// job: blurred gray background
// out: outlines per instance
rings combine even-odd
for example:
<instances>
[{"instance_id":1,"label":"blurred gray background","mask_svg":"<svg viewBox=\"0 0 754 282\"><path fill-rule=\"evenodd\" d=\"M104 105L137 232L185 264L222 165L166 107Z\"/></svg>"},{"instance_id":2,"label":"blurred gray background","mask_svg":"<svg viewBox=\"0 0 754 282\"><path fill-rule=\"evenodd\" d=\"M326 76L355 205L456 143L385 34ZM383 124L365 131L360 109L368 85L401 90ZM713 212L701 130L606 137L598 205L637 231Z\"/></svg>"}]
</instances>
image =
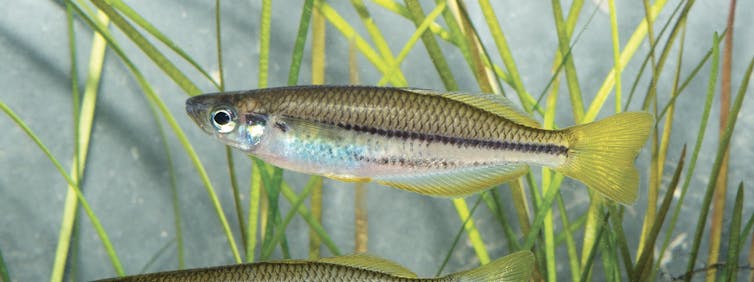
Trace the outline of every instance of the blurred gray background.
<instances>
[{"instance_id":1,"label":"blurred gray background","mask_svg":"<svg viewBox=\"0 0 754 282\"><path fill-rule=\"evenodd\" d=\"M156 123L148 108L148 104L132 76L112 51L107 52L84 183L85 195L104 225L127 272L137 274L161 247L175 239L167 163ZM0 13L0 99L19 114L64 165L68 166L73 152L72 108L69 53L64 5L56 1L4 1ZM67 184L45 156L9 118L0 116L0 247L13 281L43 281L50 277ZM438 268L461 224L451 202L372 184L368 186L369 252L397 262L423 276L432 276ZM547 84L557 42L551 8L548 1L495 1L496 13L501 22L528 91L539 94ZM173 162L177 173L186 248L187 268L233 263L224 234L197 173L178 142L168 133ZM131 6L211 72L218 71L215 46L214 1L128 1ZM184 113L185 94L135 46L117 30L115 35L178 120L205 165L240 244L222 144L204 134ZM223 1L222 29L226 90L257 88L259 18L262 1ZM715 150L719 105L714 103L708 133L674 238L677 242L662 270L670 275L681 275L685 268L688 251ZM598 10L573 50L585 101L591 101L613 63L608 14ZM302 1L273 1L269 86L285 86ZM729 1L698 0L690 15L682 68L685 77L711 46L712 32L724 30ZM344 253L354 248L354 185L325 180L323 225ZM706 90L708 67L704 68L679 100L667 163L676 163L683 144L694 144ZM729 208L740 180L747 184L747 195L751 195L753 148L750 142L754 125L754 100L750 92L743 106L731 144ZM116 275L86 215L82 217L77 280L92 280ZM746 11L754 11L753 1L739 1L734 37L733 88L734 95L754 49L753 20ZM334 27L327 25L327 83L348 84L348 44ZM372 3L366 4L396 55L414 30L414 24ZM442 84L420 42L401 66L411 86L442 89ZM508 253L501 229L487 209L481 206L474 217L493 259ZM641 1L618 1L621 43L626 42L644 14ZM644 174L640 201L627 209L624 225L632 247L636 246L646 205L646 168L641 168ZM479 91L460 53L441 42L462 90ZM296 217L287 232L293 258L307 257L308 228L304 221ZM588 205L587 193L582 185L568 179L561 190L572 215L581 214ZM454 252L445 272L467 269L479 264L465 235ZM82 90L93 32L80 21L75 22ZM645 41L624 73L623 91L626 96L649 46ZM344 0L330 4L365 37L369 38L352 6ZM668 61L657 92L663 101L667 100L677 62L674 54ZM173 269L177 267L174 243L147 271ZM363 57L359 59L362 84L376 84L381 76ZM241 187L248 187L249 162L241 153L234 154ZM466 3L481 35L489 34L476 2ZM176 64L209 93L215 89L182 61ZM287 171L284 179L300 190L308 177ZM307 48L299 84L310 83L310 56ZM570 108L562 107L557 118L559 125L571 125ZM671 1L657 21L663 24L678 1ZM746 201L744 214L747 219L754 209L754 202ZM667 184L675 167L667 167L663 179ZM600 116L607 116L614 102L608 101ZM648 152L645 148L637 163L646 164ZM483 43L495 51L492 38L484 37ZM646 78L637 91L642 98L647 85ZM588 0L584 16L597 7ZM576 32L584 27L587 17L581 16ZM422 1L427 13L435 1ZM507 186L502 186L500 195L509 196ZM700 268L707 259L704 254L698 261ZM560 278L570 277L564 266ZM281 201L285 212L289 207L288 201ZM491 52L496 63L500 62L496 52ZM241 189L248 202L248 188ZM470 197L468 202L471 207L477 197Z\"/></svg>"}]
</instances>

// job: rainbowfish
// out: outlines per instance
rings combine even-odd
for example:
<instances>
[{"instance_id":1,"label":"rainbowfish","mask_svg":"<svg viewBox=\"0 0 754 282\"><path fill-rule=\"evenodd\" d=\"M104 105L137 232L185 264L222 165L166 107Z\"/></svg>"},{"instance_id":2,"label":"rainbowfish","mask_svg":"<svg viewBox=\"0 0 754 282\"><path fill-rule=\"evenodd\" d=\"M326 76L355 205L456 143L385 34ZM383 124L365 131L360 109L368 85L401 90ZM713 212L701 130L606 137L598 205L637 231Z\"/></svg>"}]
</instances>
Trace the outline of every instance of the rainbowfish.
<instances>
[{"instance_id":1,"label":"rainbowfish","mask_svg":"<svg viewBox=\"0 0 754 282\"><path fill-rule=\"evenodd\" d=\"M501 95L442 92L422 89L358 86L296 86L199 95L186 100L186 111L203 130L229 145L279 167L295 171L320 175L344 181L370 181L426 195L453 197L462 197L520 177L527 171L529 165L544 166L580 181L608 198L623 204L633 203L638 197L638 172L632 163L646 141L654 120L651 114L640 112L620 113L599 121L558 130L543 130L538 122L521 111Z\"/></svg>"},{"instance_id":2,"label":"rainbowfish","mask_svg":"<svg viewBox=\"0 0 754 282\"><path fill-rule=\"evenodd\" d=\"M299 260L288 260L242 264L154 273L107 279L98 281L249 281L529 281L533 270L534 262L534 255L528 251L520 251L498 259L487 264L471 270L453 273L439 278L418 278L415 274L398 264L384 259L362 254L320 259L315 261Z\"/></svg>"}]
</instances>

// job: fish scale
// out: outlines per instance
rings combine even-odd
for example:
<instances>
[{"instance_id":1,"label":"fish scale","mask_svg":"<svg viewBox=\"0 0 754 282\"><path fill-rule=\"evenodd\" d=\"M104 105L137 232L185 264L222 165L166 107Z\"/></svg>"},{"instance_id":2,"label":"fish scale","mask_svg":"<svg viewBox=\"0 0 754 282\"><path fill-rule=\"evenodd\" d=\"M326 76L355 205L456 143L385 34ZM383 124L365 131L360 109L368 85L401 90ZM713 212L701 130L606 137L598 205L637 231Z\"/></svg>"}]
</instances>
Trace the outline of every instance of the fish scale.
<instances>
[{"instance_id":1,"label":"fish scale","mask_svg":"<svg viewBox=\"0 0 754 282\"><path fill-rule=\"evenodd\" d=\"M504 139L514 141L540 141L538 140L529 140L531 136L536 136L540 129L529 128L511 123L496 115L474 108L462 103L436 96L418 95L408 95L399 89L391 88L389 92L381 88L368 88L350 89L346 87L330 87L329 91L312 94L303 89L292 87L280 93L265 92L257 96L263 105L267 105L267 111L318 122L353 124L370 127L448 136L457 136L462 138L495 140ZM377 109L385 114L378 114L357 109ZM449 119L448 113L455 113L459 119L455 122ZM555 136L557 142L562 143L562 137ZM386 118L392 114L396 114L397 118ZM400 119L403 123L389 123ZM424 115L413 115L423 111Z\"/></svg>"}]
</instances>

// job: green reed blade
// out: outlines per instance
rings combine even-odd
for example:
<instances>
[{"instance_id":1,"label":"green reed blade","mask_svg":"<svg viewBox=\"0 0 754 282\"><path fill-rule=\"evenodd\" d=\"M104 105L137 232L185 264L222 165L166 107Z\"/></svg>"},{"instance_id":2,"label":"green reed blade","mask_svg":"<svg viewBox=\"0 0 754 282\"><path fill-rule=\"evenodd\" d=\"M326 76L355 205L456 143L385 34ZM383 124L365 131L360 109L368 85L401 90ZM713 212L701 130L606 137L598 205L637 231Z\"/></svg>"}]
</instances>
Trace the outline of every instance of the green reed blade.
<instances>
[{"instance_id":1,"label":"green reed blade","mask_svg":"<svg viewBox=\"0 0 754 282\"><path fill-rule=\"evenodd\" d=\"M374 18L372 18L363 0L350 0L351 3L359 16L371 39L384 61L389 66L396 66L401 63L395 58L380 30L377 26ZM390 69L390 74L393 74L394 69ZM390 77L391 75L384 75Z\"/></svg>"},{"instance_id":2,"label":"green reed blade","mask_svg":"<svg viewBox=\"0 0 754 282\"><path fill-rule=\"evenodd\" d=\"M744 191L743 182L740 182L735 199L732 217L728 230L729 236L727 243L728 244L727 257L725 261L725 271L723 271L719 281L736 281L739 262L739 255L741 247L740 233L741 229L743 207Z\"/></svg>"},{"instance_id":3,"label":"green reed blade","mask_svg":"<svg viewBox=\"0 0 754 282\"><path fill-rule=\"evenodd\" d=\"M108 4L117 10L130 20L146 31L161 42L170 49L187 62L199 72L217 88L221 89L222 81L216 81L208 71L206 70L187 53L176 44L167 36L161 32L147 20L140 16L140 14L134 10L127 4L120 0L106 0ZM222 66L220 66L218 71L222 72Z\"/></svg>"},{"instance_id":4,"label":"green reed blade","mask_svg":"<svg viewBox=\"0 0 754 282\"><path fill-rule=\"evenodd\" d=\"M179 269L183 269L185 266L185 257L184 253L185 249L182 230L181 226L180 203L178 195L177 178L171 155L171 150L164 127L159 121L159 113L155 106L150 104L150 110L155 121L163 146L163 150L165 153L167 168L170 179L170 187L174 221L174 226L176 234L176 238L177 260Z\"/></svg>"},{"instance_id":5,"label":"green reed blade","mask_svg":"<svg viewBox=\"0 0 754 282\"><path fill-rule=\"evenodd\" d=\"M407 19L412 19L412 15L408 8L395 1L391 0L372 0L371 2L381 6L386 9ZM429 29L433 34L450 43L457 46L458 44L450 34L448 31L438 24L434 22L430 24Z\"/></svg>"},{"instance_id":6,"label":"green reed blade","mask_svg":"<svg viewBox=\"0 0 754 282\"><path fill-rule=\"evenodd\" d=\"M578 80L573 56L564 57L566 78L572 110L574 115L574 120L578 122L582 120L584 116L584 105L582 97L581 90ZM553 9L553 17L555 21L558 38L559 53L564 54L568 54L570 49L569 45L570 41L570 38L567 27L563 18L560 2L561 1L553 0L551 2Z\"/></svg>"},{"instance_id":7,"label":"green reed blade","mask_svg":"<svg viewBox=\"0 0 754 282\"><path fill-rule=\"evenodd\" d=\"M282 180L282 169L267 165L261 160L254 158L255 165L260 167L260 176L262 180L263 187L267 193L267 201L269 204L269 211L267 215L267 219L268 225L263 236L261 260L268 260L271 251L274 247L273 242L273 236L276 226L276 216L280 213L279 206L279 202L280 188Z\"/></svg>"},{"instance_id":8,"label":"green reed blade","mask_svg":"<svg viewBox=\"0 0 754 282\"><path fill-rule=\"evenodd\" d=\"M435 69L438 73L444 85L445 89L450 90L457 90L458 86L447 62L433 34L424 31L421 36L422 41L435 67ZM427 22L421 4L415 0L407 0L406 3L408 18L412 20L417 28Z\"/></svg>"},{"instance_id":9,"label":"green reed blade","mask_svg":"<svg viewBox=\"0 0 754 282\"><path fill-rule=\"evenodd\" d=\"M191 144L185 135L175 119L170 113L165 105L146 80L138 68L133 63L112 37L107 29L93 20L77 6L74 6L81 18L85 20L89 26L95 29L104 36L111 48L122 60L131 72L143 91L149 102L154 104L165 119L184 148L196 169L213 204L216 213L222 225L230 247L236 262L242 262L237 247L220 202L209 179L208 175Z\"/></svg>"},{"instance_id":10,"label":"green reed blade","mask_svg":"<svg viewBox=\"0 0 754 282\"><path fill-rule=\"evenodd\" d=\"M302 218L308 223L310 228L315 232L319 238L321 238L322 242L334 256L338 256L342 254L341 252L335 243L324 229L317 219L315 219L311 213L307 210L305 206L301 206L296 210ZM281 191L284 197L291 203L295 203L298 198L294 191L283 182L281 186Z\"/></svg>"},{"instance_id":11,"label":"green reed blade","mask_svg":"<svg viewBox=\"0 0 754 282\"><path fill-rule=\"evenodd\" d=\"M22 121L20 117L13 112L6 104L0 101L0 109L4 111L34 142L53 164L66 181L75 192L79 202L89 218L105 249L110 259L112 265L114 269L119 276L125 275L125 273L107 234L89 204L85 197L72 177L68 175L63 167L57 159L52 154L49 150L27 125Z\"/></svg>"},{"instance_id":12,"label":"green reed blade","mask_svg":"<svg viewBox=\"0 0 754 282\"><path fill-rule=\"evenodd\" d=\"M422 21L418 23L416 31L412 35L401 50L397 58L392 60L392 65L388 74L382 77L377 84L379 86L384 85L389 81L393 74L400 69L400 65L418 41L420 36L424 39L425 37L432 38L430 41L435 41L431 34L426 31L430 23L442 13L446 7L443 1L434 8L424 19L422 14ZM455 83L450 73L442 74L441 75L446 75L450 76L451 82ZM451 87L456 87L458 86L450 84ZM440 58L442 54L440 53L438 58ZM439 52L439 49L435 50Z\"/></svg>"},{"instance_id":13,"label":"green reed blade","mask_svg":"<svg viewBox=\"0 0 754 282\"><path fill-rule=\"evenodd\" d=\"M291 65L289 69L288 80L288 85L296 85L298 81L301 63L303 58L305 44L311 20L311 16L314 2L314 0L306 0L304 3L298 27L298 30L292 54Z\"/></svg>"},{"instance_id":14,"label":"green reed blade","mask_svg":"<svg viewBox=\"0 0 754 282\"><path fill-rule=\"evenodd\" d=\"M461 198L456 198L458 199L453 199L453 204L457 212L459 217L464 224L463 226L467 233L468 238L471 243L474 250L482 265L486 264L491 260L482 239L481 234L478 230L472 218L467 205L465 199Z\"/></svg>"},{"instance_id":15,"label":"green reed blade","mask_svg":"<svg viewBox=\"0 0 754 282\"><path fill-rule=\"evenodd\" d=\"M728 176L730 153L730 148L725 148L712 202L712 214L710 219L709 246L707 264L717 263L720 256L720 251L722 243L723 223L725 213L726 199L728 192ZM729 0L728 16L726 22L726 29L731 31L730 35L724 38L724 47L722 55L721 77L719 102L720 106L718 136L722 135L728 119L730 119L731 79L733 48L734 26L736 10L736 0ZM712 281L716 274L717 270L712 270L707 273L707 281Z\"/></svg>"},{"instance_id":16,"label":"green reed blade","mask_svg":"<svg viewBox=\"0 0 754 282\"><path fill-rule=\"evenodd\" d=\"M637 262L632 272L634 280L645 278L654 270L650 267L654 258L654 250L657 238L662 227L668 211L670 210L670 205L674 197L674 194L679 182L682 171L685 164L686 146L684 145L675 171L656 216L656 223L653 224L646 238L642 238L644 241L644 249L639 251Z\"/></svg>"},{"instance_id":17,"label":"green reed blade","mask_svg":"<svg viewBox=\"0 0 754 282\"><path fill-rule=\"evenodd\" d=\"M613 51L614 68L616 71L614 72L615 88L615 100L616 102L615 109L616 114L621 111L622 90L621 80L622 66L620 66L620 43L618 29L618 24L615 5L615 0L608 0L610 19L611 35ZM649 38L651 39L653 26L651 21L651 17L648 17L649 22L648 27Z\"/></svg>"},{"instance_id":18,"label":"green reed blade","mask_svg":"<svg viewBox=\"0 0 754 282\"><path fill-rule=\"evenodd\" d=\"M450 247L440 266L434 276L439 277L442 272L449 261L451 255L454 249L457 245L463 232L466 228L464 227L473 219L471 219L476 210L484 196L489 193L485 191L478 198L472 208L469 214L462 220L462 224L459 228L455 235ZM486 264L480 262L482 264Z\"/></svg>"},{"instance_id":19,"label":"green reed blade","mask_svg":"<svg viewBox=\"0 0 754 282\"><path fill-rule=\"evenodd\" d=\"M700 151L708 121L716 87L716 83L718 75L719 57L719 48L720 38L716 32L713 37L712 52L712 60L710 68L706 98L698 131L697 138L689 165L679 197L668 227L664 241L660 250L660 254L664 254L670 243L671 237L686 196L691 181L691 177L694 176L697 159ZM658 269L661 258L659 258L654 269Z\"/></svg>"},{"instance_id":20,"label":"green reed blade","mask_svg":"<svg viewBox=\"0 0 754 282\"><path fill-rule=\"evenodd\" d=\"M311 53L311 76L312 84L325 84L326 62L326 21L322 14L321 10L314 10L312 18L312 30ZM312 216L317 222L321 223L323 206L322 205L323 196L322 187L318 186L312 191L310 203ZM316 259L320 258L322 240L318 233L314 228L310 228L309 233L309 246L308 259Z\"/></svg>"},{"instance_id":21,"label":"green reed blade","mask_svg":"<svg viewBox=\"0 0 754 282\"><path fill-rule=\"evenodd\" d=\"M730 114L731 118L727 121L724 133L721 137L717 151L715 160L712 167L712 171L703 202L700 208L701 211L698 219L693 242L690 254L687 268L687 272L692 272L694 268L704 229L715 186L720 172L720 168L725 150L728 148L732 134L734 130L737 119L744 97L746 96L748 84L754 67L754 58L752 58L745 73L739 90L732 107ZM686 278L687 282L691 278L690 276Z\"/></svg>"},{"instance_id":22,"label":"green reed blade","mask_svg":"<svg viewBox=\"0 0 754 282\"><path fill-rule=\"evenodd\" d=\"M354 41L354 43L359 50L383 75L389 73L389 66L365 40L356 32L354 28L331 7L327 3L322 0L315 0L315 6L330 23L346 38ZM394 75L394 79L390 82L394 85L406 85L407 83L405 78L401 71Z\"/></svg>"},{"instance_id":23,"label":"green reed blade","mask_svg":"<svg viewBox=\"0 0 754 282\"><path fill-rule=\"evenodd\" d=\"M558 238L562 236L563 240L565 241L571 275L571 281L577 281L581 272L580 263L578 257L578 253L573 235L573 230L568 227L574 226L579 227L578 220L573 223L569 221L562 196L558 196L556 200L557 200L558 209L561 220L564 227L561 233L560 233L553 239L553 243L555 246L560 245ZM586 217L581 217L585 220L581 221L585 222Z\"/></svg>"},{"instance_id":24,"label":"green reed blade","mask_svg":"<svg viewBox=\"0 0 754 282\"><path fill-rule=\"evenodd\" d=\"M487 206L498 221L505 234L505 238L507 243L508 251L512 253L513 252L521 250L516 233L513 230L510 223L508 221L508 215L503 208L503 206L501 203L499 194L498 189L493 188L489 190L488 189L489 193L484 193L481 195Z\"/></svg>"},{"instance_id":25,"label":"green reed blade","mask_svg":"<svg viewBox=\"0 0 754 282\"><path fill-rule=\"evenodd\" d=\"M603 83L589 107L580 123L587 123L595 120L599 111L602 107L615 83L614 76L614 70L612 70L606 77ZM621 53L619 66L625 67L638 49L642 42L648 31L647 21L645 20L638 25L625 45ZM663 9L668 0L657 0L652 6L649 14L651 19L656 19L658 15Z\"/></svg>"},{"instance_id":26,"label":"green reed blade","mask_svg":"<svg viewBox=\"0 0 754 282\"><path fill-rule=\"evenodd\" d=\"M79 183L83 179L86 163L98 93L99 82L101 77L106 43L102 37L95 33L90 53L88 74L83 99L82 101L79 96L76 56L76 50L72 19L69 21L69 39L71 51L71 78L74 112L74 155L72 159L71 172L74 182ZM78 205L77 198L73 190L69 187L64 206L60 229L51 278L52 281L62 281L70 247L72 233L74 229ZM104 25L108 24L107 16L100 12L97 16L99 21ZM67 3L67 12L72 17L71 3Z\"/></svg>"},{"instance_id":27,"label":"green reed blade","mask_svg":"<svg viewBox=\"0 0 754 282\"><path fill-rule=\"evenodd\" d=\"M164 254L173 243L175 241L171 240L167 242L154 253L144 265L137 273L140 274L146 273L149 269L157 260L162 254Z\"/></svg>"},{"instance_id":28,"label":"green reed blade","mask_svg":"<svg viewBox=\"0 0 754 282\"><path fill-rule=\"evenodd\" d=\"M152 44L117 12L108 4L103 0L92 0L92 3L109 16L114 25L118 27L126 35L161 69L180 87L188 94L192 96L200 94L202 91Z\"/></svg>"},{"instance_id":29,"label":"green reed blade","mask_svg":"<svg viewBox=\"0 0 754 282\"><path fill-rule=\"evenodd\" d=\"M510 48L508 44L501 26L500 27L500 22L494 12L494 10L491 6L489 0L481 0L479 3L481 10L485 18L487 25L490 30L490 34L494 40L500 56L512 80L514 88L526 111L531 111L532 106L524 96L528 96L528 92L526 91L520 74L518 70Z\"/></svg>"},{"instance_id":30,"label":"green reed blade","mask_svg":"<svg viewBox=\"0 0 754 282\"><path fill-rule=\"evenodd\" d=\"M321 177L311 176L307 184L299 195L297 199L293 203L291 209L285 217L281 225L277 226L274 232L274 236L271 237L271 241L262 251L261 258L266 258L270 256L273 250L275 245L284 237L286 228L290 222L296 214L298 209L305 201L309 196L314 187L320 186L321 188L322 182Z\"/></svg>"},{"instance_id":31,"label":"green reed blade","mask_svg":"<svg viewBox=\"0 0 754 282\"><path fill-rule=\"evenodd\" d=\"M688 13L693 5L695 1L691 0L686 3L679 17L671 29L665 45L656 64L653 69L653 74L661 73L670 54L674 42L677 37L678 33L685 25ZM658 75L653 75L653 76L648 87L648 93L644 98L642 105L642 109L648 109L651 102L655 101L657 99L656 94L656 88L659 80Z\"/></svg>"},{"instance_id":32,"label":"green reed blade","mask_svg":"<svg viewBox=\"0 0 754 282\"><path fill-rule=\"evenodd\" d=\"M595 246L591 246L588 254L587 255L582 267L582 271L579 281L583 282L590 281L591 271L593 262L596 255L597 249ZM598 244L599 243L607 225L603 225L598 230L597 234L595 235L594 244ZM602 217L605 218L607 217Z\"/></svg>"},{"instance_id":33,"label":"green reed blade","mask_svg":"<svg viewBox=\"0 0 754 282\"><path fill-rule=\"evenodd\" d=\"M259 218L260 202L262 186L261 173L261 168L252 161L251 164L250 190L248 220L247 229L248 227L246 243L247 241L245 258L247 263L255 262L255 252L257 241L257 233Z\"/></svg>"},{"instance_id":34,"label":"green reed blade","mask_svg":"<svg viewBox=\"0 0 754 282\"><path fill-rule=\"evenodd\" d=\"M3 258L2 251L1 247L0 250L0 281L12 281L10 278L9 272L6 264Z\"/></svg>"}]
</instances>

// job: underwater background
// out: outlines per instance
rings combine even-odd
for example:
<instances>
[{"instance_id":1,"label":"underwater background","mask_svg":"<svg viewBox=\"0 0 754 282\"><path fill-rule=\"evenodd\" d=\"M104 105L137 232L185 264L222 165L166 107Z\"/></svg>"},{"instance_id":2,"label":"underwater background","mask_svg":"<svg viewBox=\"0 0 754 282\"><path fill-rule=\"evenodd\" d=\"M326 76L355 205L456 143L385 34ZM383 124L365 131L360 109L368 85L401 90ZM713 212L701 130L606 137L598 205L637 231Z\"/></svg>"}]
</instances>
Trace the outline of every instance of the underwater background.
<instances>
[{"instance_id":1,"label":"underwater background","mask_svg":"<svg viewBox=\"0 0 754 282\"><path fill-rule=\"evenodd\" d=\"M125 274L177 269L180 256L184 268L236 263L236 258L205 181L166 115L171 115L200 159L242 259L246 258L224 145L204 133L185 115L184 104L190 94L246 89L287 85L304 4L313 2L313 9L325 13L324 56L313 55L312 30L305 38L297 84L311 84L323 78L326 84L351 84L353 69L361 84L376 85L380 83L442 90L447 89L421 39L406 52L398 73L383 81L383 72L375 66L374 56L386 60L385 47L395 59L418 26L398 12L407 9L402 1L270 1L270 35L262 33L263 1L219 1L219 15L214 1L126 1L127 5L184 51L220 85L212 82L182 57L127 19L173 66L157 63L118 28L110 24L111 35L157 96L152 97L116 51L95 44L89 18L97 6L114 7L121 16L127 15L120 1L74 1L71 41L65 1L5 1L0 12L0 102L14 112L39 138L70 175L75 146L74 109L94 112L88 146L85 168L79 186L106 233ZM653 40L659 42L652 59L648 35L641 35L621 73L622 109L633 92L628 110L641 110L655 75L657 113L670 102L674 105L671 127L659 118L657 132L667 154L659 163L652 157L653 135L636 161L641 177L639 201L627 206L595 204L585 186L569 178L563 179L550 222L536 241L539 279L572 280L581 276L583 246L599 235L591 276L594 280L639 279L625 266L636 262L638 250L646 240L645 214L656 212L673 180L684 145L688 145L679 184L655 243L649 249L654 255L654 278L664 281L687 274L701 210L706 210L705 197L719 149L720 78L714 80L708 123L698 152L694 151L713 73L712 62L713 35L725 31L730 2L719 0L681 1L648 1L659 12L653 23ZM615 1L617 24L611 24L610 10L591 1L490 1L517 68L515 72L504 63L484 12L486 1L468 1L463 4L491 63L500 69L497 82L508 97L520 106L518 84L544 107L557 102L549 115L560 128L575 124L565 69L573 67L585 110L604 97L604 106L593 112L597 119L615 114L616 96L611 86L602 91L614 65L613 27L617 28L620 51L624 51L646 15L643 1ZM67 254L58 251L68 188L66 180L17 122L0 116L0 254L10 281L55 280L63 269L67 279L81 281L117 276L113 261L85 212L77 214L78 231ZM509 184L496 187L495 201L482 200L472 216L474 228L463 232L463 208L472 209L481 195L468 196L463 206L449 199L426 196L368 183L363 207L368 213L367 252L396 262L424 277L434 276L449 253L445 273L476 267L484 257L495 259L512 252L510 234L523 245L527 235L519 223L522 201L517 201ZM732 49L731 104L744 92L729 148L730 154L718 261L725 262L736 237L740 269L730 271L739 280L751 279L752 237L754 166L754 100L751 85L739 92L754 54L753 1L738 1ZM355 252L356 184L323 179L321 225L342 255ZM454 14L439 15L431 29L459 91L484 93L484 75L472 68L446 23ZM568 43L574 65L560 68L559 82L552 81L559 44L553 2L565 18L573 5L582 5ZM284 229L290 258L310 257L310 225L298 215ZM239 152L232 153L243 219L248 225L252 160ZM542 171L537 167L524 187L529 219L534 222L538 204L531 191L541 191ZM692 269L708 267L710 218L698 245L699 254ZM310 176L286 171L283 180L298 194L308 183ZM72 97L71 42L75 42L77 98ZM426 16L445 1L420 1ZM218 62L216 18L221 28L222 72ZM280 195L279 210L284 219L293 203ZM177 242L174 194L179 205L181 242ZM683 22L665 56L661 56L673 28ZM349 43L357 45L355 70L350 67ZM650 185L650 170L663 170L655 185ZM565 211L573 226L565 233L561 211ZM671 94L689 77L688 84L675 100ZM740 207L734 207L740 182L744 191ZM684 179L688 178L687 191L676 213ZM327 68L323 74L312 58L322 58ZM332 247L321 246L321 256L334 255ZM278 246L269 258L281 258L286 255ZM254 257L259 260L263 248L261 237ZM102 72L98 82L89 77L100 67ZM586 222L608 227L589 231ZM168 73L175 68L189 84ZM694 280L702 280L710 270L695 273ZM694 172L688 170L693 154L697 155ZM720 265L717 276L722 279L728 266ZM671 233L667 231L674 213L678 215ZM260 68L260 58L268 58L267 69ZM445 9L448 13L457 6L450 0ZM370 18L358 13L362 3ZM650 96L647 110L656 113ZM651 199L650 190L659 192L659 198ZM726 45L720 42L720 63ZM356 33L345 34L344 23ZM98 65L97 50L105 50ZM383 38L375 40L373 26ZM660 260L664 241L668 247ZM551 98L552 88L561 92Z\"/></svg>"}]
</instances>

